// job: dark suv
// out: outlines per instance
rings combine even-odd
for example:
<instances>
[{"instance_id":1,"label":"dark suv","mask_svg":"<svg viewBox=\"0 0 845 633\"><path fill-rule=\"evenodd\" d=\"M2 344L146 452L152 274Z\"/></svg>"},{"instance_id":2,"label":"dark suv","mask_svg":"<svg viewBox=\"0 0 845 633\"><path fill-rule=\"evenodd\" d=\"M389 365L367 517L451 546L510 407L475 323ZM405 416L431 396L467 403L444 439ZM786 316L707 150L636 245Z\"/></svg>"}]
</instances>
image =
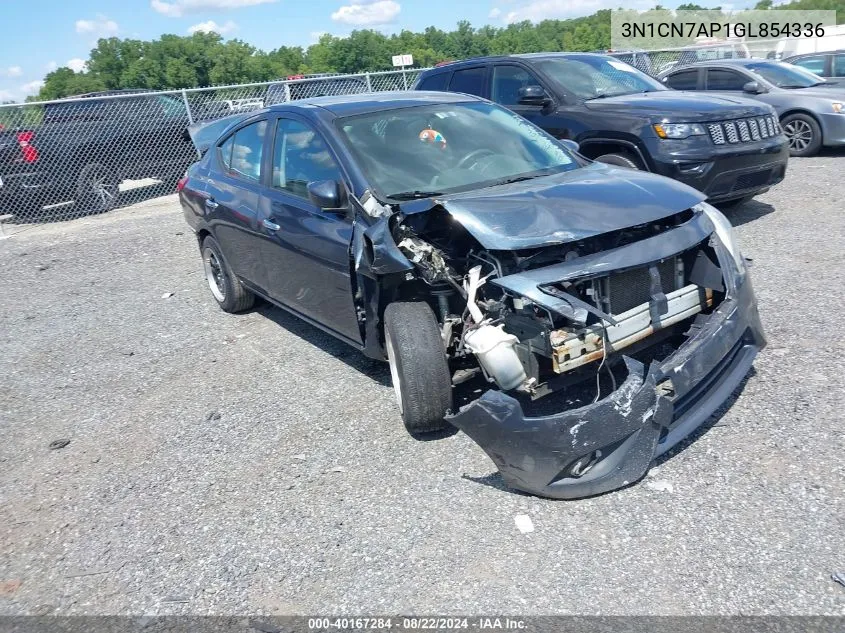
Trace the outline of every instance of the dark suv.
<instances>
[{"instance_id":1,"label":"dark suv","mask_svg":"<svg viewBox=\"0 0 845 633\"><path fill-rule=\"evenodd\" d=\"M183 101L177 97L134 90L97 92L44 104L40 122L21 121L12 129L0 130L0 213L21 214L49 205L72 200L89 211L107 211L118 204L119 185L123 179L157 178L165 182L171 191L197 153L184 133L189 121Z\"/></svg>"},{"instance_id":2,"label":"dark suv","mask_svg":"<svg viewBox=\"0 0 845 633\"><path fill-rule=\"evenodd\" d=\"M582 155L601 162L650 171L676 179L703 191L712 202L739 202L763 192L783 179L788 159L787 143L772 108L749 99L698 94L673 91L624 62L605 55L581 53L541 53L535 54L479 58L454 63L422 72L414 89L462 92L484 97L510 108L558 138L577 141ZM759 131L755 137L740 132L752 127Z\"/></svg>"}]
</instances>

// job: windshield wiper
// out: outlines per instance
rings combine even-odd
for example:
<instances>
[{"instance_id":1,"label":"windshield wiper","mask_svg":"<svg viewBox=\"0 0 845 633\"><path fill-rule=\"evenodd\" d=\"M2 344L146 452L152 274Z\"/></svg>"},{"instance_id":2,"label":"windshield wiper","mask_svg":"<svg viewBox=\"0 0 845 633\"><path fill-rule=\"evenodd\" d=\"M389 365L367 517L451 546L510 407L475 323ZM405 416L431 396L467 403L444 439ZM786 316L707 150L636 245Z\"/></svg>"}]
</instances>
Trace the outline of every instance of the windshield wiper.
<instances>
[{"instance_id":1,"label":"windshield wiper","mask_svg":"<svg viewBox=\"0 0 845 633\"><path fill-rule=\"evenodd\" d=\"M536 174L534 175L525 175L512 177L494 181L489 186L495 186L515 183L532 179L549 174Z\"/></svg>"},{"instance_id":2,"label":"windshield wiper","mask_svg":"<svg viewBox=\"0 0 845 633\"><path fill-rule=\"evenodd\" d=\"M388 194L388 198L396 200L408 200L432 197L434 196L443 195L443 192L435 191L413 190L411 191L407 191Z\"/></svg>"},{"instance_id":3,"label":"windshield wiper","mask_svg":"<svg viewBox=\"0 0 845 633\"><path fill-rule=\"evenodd\" d=\"M792 85L786 84L788 85L781 85L778 87L785 89L800 89L805 88L811 86L796 85Z\"/></svg>"}]
</instances>

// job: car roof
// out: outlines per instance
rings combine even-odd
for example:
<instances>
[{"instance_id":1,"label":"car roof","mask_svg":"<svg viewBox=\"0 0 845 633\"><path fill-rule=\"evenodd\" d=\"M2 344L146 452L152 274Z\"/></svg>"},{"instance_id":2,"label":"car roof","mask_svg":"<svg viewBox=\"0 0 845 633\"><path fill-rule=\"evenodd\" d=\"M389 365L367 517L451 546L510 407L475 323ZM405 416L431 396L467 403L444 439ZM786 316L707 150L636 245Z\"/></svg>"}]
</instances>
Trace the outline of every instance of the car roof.
<instances>
[{"instance_id":1,"label":"car roof","mask_svg":"<svg viewBox=\"0 0 845 633\"><path fill-rule=\"evenodd\" d=\"M780 61L787 61L790 59L797 59L807 57L825 55L845 54L845 49L837 49L837 50L806 53L791 56Z\"/></svg>"},{"instance_id":2,"label":"car roof","mask_svg":"<svg viewBox=\"0 0 845 633\"><path fill-rule=\"evenodd\" d=\"M778 60L774 60L761 58L731 58L719 60L706 60L689 63L670 70L673 71L683 68L699 67L738 66L743 67L759 63L778 63Z\"/></svg>"},{"instance_id":3,"label":"car roof","mask_svg":"<svg viewBox=\"0 0 845 633\"><path fill-rule=\"evenodd\" d=\"M511 61L515 59L531 60L536 59L546 59L580 57L606 57L610 54L603 53L599 54L595 53L577 52L540 52L538 53L528 53L505 55L477 57L443 63L432 69L427 70L422 73L426 75L445 72L464 65L470 65L500 61ZM627 53L640 51L617 51Z\"/></svg>"},{"instance_id":4,"label":"car roof","mask_svg":"<svg viewBox=\"0 0 845 633\"><path fill-rule=\"evenodd\" d=\"M270 106L267 111L286 111L307 110L317 108L330 113L337 117L342 117L402 108L436 104L482 101L479 97L458 93L450 93L427 91L392 92L370 93L307 98Z\"/></svg>"}]
</instances>

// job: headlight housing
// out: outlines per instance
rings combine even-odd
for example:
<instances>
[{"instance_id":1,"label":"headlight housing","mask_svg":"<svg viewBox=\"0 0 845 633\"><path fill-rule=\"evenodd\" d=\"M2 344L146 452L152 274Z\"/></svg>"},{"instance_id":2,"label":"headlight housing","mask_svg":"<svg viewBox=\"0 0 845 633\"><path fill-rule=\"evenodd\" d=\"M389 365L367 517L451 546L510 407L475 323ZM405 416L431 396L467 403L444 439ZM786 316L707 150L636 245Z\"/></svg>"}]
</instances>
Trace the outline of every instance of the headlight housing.
<instances>
[{"instance_id":1,"label":"headlight housing","mask_svg":"<svg viewBox=\"0 0 845 633\"><path fill-rule=\"evenodd\" d=\"M706 130L701 124L693 123L658 123L653 126L655 131L659 138L664 139L684 139L691 136L706 135Z\"/></svg>"},{"instance_id":2,"label":"headlight housing","mask_svg":"<svg viewBox=\"0 0 845 633\"><path fill-rule=\"evenodd\" d=\"M835 113L841 113L845 112L845 106L843 106L843 103L839 102L834 102L831 104L832 108Z\"/></svg>"},{"instance_id":3,"label":"headlight housing","mask_svg":"<svg viewBox=\"0 0 845 633\"><path fill-rule=\"evenodd\" d=\"M735 269L738 277L741 278L746 274L747 268L739 246L739 244L731 222L717 209L704 201L691 208L695 212L703 212L713 224L715 233L719 240L731 256L735 264Z\"/></svg>"}]
</instances>

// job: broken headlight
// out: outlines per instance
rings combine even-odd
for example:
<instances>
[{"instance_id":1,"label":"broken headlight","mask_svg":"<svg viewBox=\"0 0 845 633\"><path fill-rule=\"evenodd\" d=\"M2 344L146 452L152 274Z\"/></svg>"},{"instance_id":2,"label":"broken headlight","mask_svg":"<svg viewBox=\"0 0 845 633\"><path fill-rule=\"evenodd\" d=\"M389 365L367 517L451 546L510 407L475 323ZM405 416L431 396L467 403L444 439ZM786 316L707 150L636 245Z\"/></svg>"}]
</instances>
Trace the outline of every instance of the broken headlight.
<instances>
[{"instance_id":1,"label":"broken headlight","mask_svg":"<svg viewBox=\"0 0 845 633\"><path fill-rule=\"evenodd\" d=\"M741 253L738 241L731 222L717 209L704 201L691 208L695 212L703 212L713 224L715 233L720 242L730 254L734 262L736 272L738 277L743 277L746 272L746 268L745 261Z\"/></svg>"}]
</instances>

